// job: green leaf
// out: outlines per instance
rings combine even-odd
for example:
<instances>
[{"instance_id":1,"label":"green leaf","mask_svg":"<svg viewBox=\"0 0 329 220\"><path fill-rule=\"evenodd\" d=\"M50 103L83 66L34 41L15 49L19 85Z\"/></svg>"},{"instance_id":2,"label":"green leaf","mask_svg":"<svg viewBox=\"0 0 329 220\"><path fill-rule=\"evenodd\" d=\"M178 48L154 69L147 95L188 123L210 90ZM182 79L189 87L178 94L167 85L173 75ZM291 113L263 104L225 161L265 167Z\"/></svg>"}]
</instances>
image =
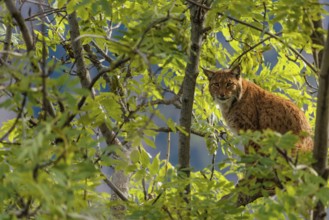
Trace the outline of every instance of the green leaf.
<instances>
[{"instance_id":1,"label":"green leaf","mask_svg":"<svg viewBox=\"0 0 329 220\"><path fill-rule=\"evenodd\" d=\"M79 2L76 0L74 1L69 1L66 5L66 9L68 14L70 14L74 12L75 10L76 4Z\"/></svg>"},{"instance_id":2,"label":"green leaf","mask_svg":"<svg viewBox=\"0 0 329 220\"><path fill-rule=\"evenodd\" d=\"M169 117L166 121L166 122L168 126L171 130L172 132L176 132L176 123L170 118Z\"/></svg>"},{"instance_id":3,"label":"green leaf","mask_svg":"<svg viewBox=\"0 0 329 220\"><path fill-rule=\"evenodd\" d=\"M143 139L147 145L155 149L156 147L155 143L153 142L155 141L148 138L145 138Z\"/></svg>"},{"instance_id":4,"label":"green leaf","mask_svg":"<svg viewBox=\"0 0 329 220\"><path fill-rule=\"evenodd\" d=\"M134 163L138 163L140 159L140 154L138 150L133 150L130 154L130 158L133 164Z\"/></svg>"},{"instance_id":5,"label":"green leaf","mask_svg":"<svg viewBox=\"0 0 329 220\"><path fill-rule=\"evenodd\" d=\"M144 150L141 150L140 155L140 161L143 166L144 168L145 166L145 168L149 166L150 162L150 160L151 156Z\"/></svg>"},{"instance_id":6,"label":"green leaf","mask_svg":"<svg viewBox=\"0 0 329 220\"><path fill-rule=\"evenodd\" d=\"M329 204L329 188L327 187L321 187L317 193L317 197L321 200L321 202L325 204Z\"/></svg>"},{"instance_id":7,"label":"green leaf","mask_svg":"<svg viewBox=\"0 0 329 220\"><path fill-rule=\"evenodd\" d=\"M149 170L151 175L155 175L158 174L160 167L160 160L159 158L160 154L157 154L155 158L154 156L154 158L151 165L149 166Z\"/></svg>"}]
</instances>

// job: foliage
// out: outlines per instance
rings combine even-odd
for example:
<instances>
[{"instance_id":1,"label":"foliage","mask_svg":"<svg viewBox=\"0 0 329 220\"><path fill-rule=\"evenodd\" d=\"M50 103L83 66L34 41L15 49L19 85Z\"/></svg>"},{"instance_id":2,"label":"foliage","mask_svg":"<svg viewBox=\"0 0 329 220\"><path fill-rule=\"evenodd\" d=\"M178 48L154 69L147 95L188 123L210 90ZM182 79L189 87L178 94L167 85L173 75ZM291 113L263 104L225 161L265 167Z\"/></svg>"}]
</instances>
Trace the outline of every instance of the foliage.
<instances>
[{"instance_id":1,"label":"foliage","mask_svg":"<svg viewBox=\"0 0 329 220\"><path fill-rule=\"evenodd\" d=\"M328 206L329 200L329 187L311 168L311 155L299 155L297 160L288 153L296 140L295 136L288 134L280 135L270 131L253 133L247 132L237 139L225 127L219 112L208 94L206 77L202 74L198 76L193 111L192 133L204 137L206 143L205 154L223 153L227 159L217 164L213 163L200 171L193 170L190 179L182 178L176 168L159 154L152 158L146 151L147 147L159 148L159 143L154 141L161 132L172 132L185 131L176 122L165 115L173 106L179 110L181 106L180 91L189 54L190 34L189 1L167 1L155 0L117 1L101 0L97 1L77 0L72 1L54 0L44 4L24 3L21 9L26 12L30 6L39 9L25 16L25 22L32 24L34 50L27 52L27 47L16 22L7 10L1 10L0 37L1 63L1 108L16 113L17 117L3 122L0 132L0 219L26 218L45 219L107 219L113 215L111 207L123 205L127 208L122 211L126 219L185 219L187 215L193 219L293 219L308 218L309 212L319 199ZM239 1L214 1L207 15L206 26L212 29L205 34L200 65L211 68L226 67L240 61L244 72L244 77L277 94L292 99L299 107L303 107L310 122L314 124L315 112L316 68L300 58L323 46L312 44L311 35L313 31L312 21L320 19L319 13L326 13L322 5L313 0L260 1L248 0ZM257 183L254 177L247 185L237 189L226 177L233 173L242 179L245 173L262 178L278 178L281 187L275 186L276 197L265 196L244 207L235 207L235 199L240 192L246 193L273 185L269 182ZM84 59L91 76L96 95L93 99L88 88L81 88L79 74L70 39L69 24L67 18L74 11L78 16ZM129 201L110 201L108 192L100 192L96 189L106 179L112 179L104 172L103 167L111 167L122 171L130 177ZM243 155L237 146L250 138L261 145L264 157L259 154ZM117 142L112 144L105 144L106 137L100 136L100 127L103 122L112 131ZM132 147L128 158L121 147L127 143ZM8 31L11 36L9 51L4 53ZM190 196L182 193L189 182L192 188ZM229 199L220 199L229 194L234 196ZM7 8L2 1L0 7Z\"/></svg>"}]
</instances>

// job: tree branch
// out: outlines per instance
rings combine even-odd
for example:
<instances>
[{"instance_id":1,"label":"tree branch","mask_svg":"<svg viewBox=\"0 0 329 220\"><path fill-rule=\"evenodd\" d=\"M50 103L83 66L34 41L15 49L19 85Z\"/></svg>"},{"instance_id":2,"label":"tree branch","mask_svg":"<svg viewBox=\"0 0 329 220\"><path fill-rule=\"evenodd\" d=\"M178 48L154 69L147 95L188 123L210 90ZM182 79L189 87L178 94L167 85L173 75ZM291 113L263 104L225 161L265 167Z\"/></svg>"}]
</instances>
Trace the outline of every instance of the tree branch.
<instances>
[{"instance_id":1,"label":"tree branch","mask_svg":"<svg viewBox=\"0 0 329 220\"><path fill-rule=\"evenodd\" d=\"M95 48L96 48L97 52L101 54L103 56L105 60L111 64L113 61L113 59L109 56L108 56L106 52L101 49L93 40L91 43Z\"/></svg>"},{"instance_id":2,"label":"tree branch","mask_svg":"<svg viewBox=\"0 0 329 220\"><path fill-rule=\"evenodd\" d=\"M193 106L196 81L199 71L199 62L204 31L204 22L207 9L194 4L192 4L190 8L191 32L190 38L191 40L191 45L189 51L189 59L186 66L185 71L182 87L182 105L180 117L180 125L186 132L179 132L179 144L178 149L179 169L186 177L190 177L190 139L192 119L192 112ZM188 194L190 193L190 185L187 185L185 189L185 193ZM205 1L205 5L210 8L212 1L208 0L209 1ZM188 198L184 198L188 203Z\"/></svg>"},{"instance_id":3,"label":"tree branch","mask_svg":"<svg viewBox=\"0 0 329 220\"><path fill-rule=\"evenodd\" d=\"M244 25L251 28L259 31L265 34L270 36L278 41L284 45L292 51L296 56L297 57L299 57L312 71L317 74L318 72L312 64L307 61L305 57L304 57L295 49L288 45L282 40L277 36L276 35L264 30L246 22L239 20L228 15L222 14L224 13L219 12L218 14L221 16L227 17L227 18L236 22Z\"/></svg>"},{"instance_id":4,"label":"tree branch","mask_svg":"<svg viewBox=\"0 0 329 220\"><path fill-rule=\"evenodd\" d=\"M80 34L78 20L75 12L74 12L68 16L68 17L72 47L74 56L76 60L76 64L77 72L81 82L82 87L90 90L91 95L94 99L95 93L93 89L94 84L101 75L107 72L107 71L98 74L98 78L94 79L91 83L89 74L87 70L83 59L82 50L82 45L79 39ZM110 200L116 200L118 196L123 199L122 194L128 194L129 186L129 177L122 171L114 170L114 172L112 175L115 185L113 184L113 189L116 185L121 190L113 190L114 194L113 193ZM130 149L130 145L126 144L124 147L121 143L119 139L117 139L114 132L108 128L104 121L99 127L100 130L108 146L115 144L120 146L126 157L129 158ZM112 64L111 69L117 68L117 67L122 64L117 62L116 64ZM86 97L84 97L80 100L79 105L82 106ZM73 120L74 116L70 116L67 120ZM114 207L113 211L118 208L121 209L121 205L120 207ZM110 184L112 182L107 181L105 181ZM99 107L102 108L102 106Z\"/></svg>"},{"instance_id":5,"label":"tree branch","mask_svg":"<svg viewBox=\"0 0 329 220\"><path fill-rule=\"evenodd\" d=\"M160 127L156 129L151 129L158 132L174 132L171 128L167 127ZM197 136L201 137L205 137L206 135L206 133L199 131L195 130L191 128L191 131L190 129L191 134L197 135Z\"/></svg>"},{"instance_id":6,"label":"tree branch","mask_svg":"<svg viewBox=\"0 0 329 220\"><path fill-rule=\"evenodd\" d=\"M90 84L90 77L85 66L84 59L83 61L82 48L81 42L80 40L76 40L80 35L79 27L76 15L76 13L74 12L68 16L69 26L70 24L70 29L71 43L75 59L76 68L77 70L77 74L80 79L81 84L83 88L89 88ZM95 94L91 90L91 95L94 97Z\"/></svg>"},{"instance_id":7,"label":"tree branch","mask_svg":"<svg viewBox=\"0 0 329 220\"><path fill-rule=\"evenodd\" d=\"M312 44L315 45L325 45L325 40L324 36L321 32L322 28L323 30L322 24L322 20L320 19L315 21L313 20L312 22L313 26L313 30L311 36ZM322 64L323 53L323 49L319 50L319 51L314 47L312 47L312 51L315 65L318 69L320 69ZM322 15L318 16L321 17L321 16Z\"/></svg>"},{"instance_id":8,"label":"tree branch","mask_svg":"<svg viewBox=\"0 0 329 220\"><path fill-rule=\"evenodd\" d=\"M3 50L7 52L10 51L11 42L12 36L12 26L11 24L7 24L6 27L6 32L4 44ZM3 61L6 62L8 57L8 53L4 53L2 56Z\"/></svg>"},{"instance_id":9,"label":"tree branch","mask_svg":"<svg viewBox=\"0 0 329 220\"><path fill-rule=\"evenodd\" d=\"M314 164L314 168L317 170L320 175L323 175L327 165L328 138L328 134L329 110L329 102L328 104L329 96L329 62L323 62L320 73L319 78L319 87L317 105L315 135L315 140L313 153L315 158L317 162ZM328 37L325 48L324 53L323 60L329 60L329 30L328 32Z\"/></svg>"},{"instance_id":10,"label":"tree branch","mask_svg":"<svg viewBox=\"0 0 329 220\"><path fill-rule=\"evenodd\" d=\"M162 18L160 18L154 21L150 24L147 27L143 33L135 48L137 49L140 48L141 45L145 38L147 33L154 27L159 24L163 23L169 20L170 18L170 13L168 10L167 16Z\"/></svg>"},{"instance_id":11,"label":"tree branch","mask_svg":"<svg viewBox=\"0 0 329 220\"><path fill-rule=\"evenodd\" d=\"M128 199L114 183L107 178L104 178L103 180L111 189L112 190L116 193L116 196L117 194L119 198L124 201L129 201Z\"/></svg>"},{"instance_id":12,"label":"tree branch","mask_svg":"<svg viewBox=\"0 0 329 220\"><path fill-rule=\"evenodd\" d=\"M319 86L317 103L316 120L315 130L314 137L314 143L313 156L316 161L313 166L319 175L327 181L328 177L326 174L327 167L328 153L328 147L329 117L329 62L322 62L321 70L319 76ZM324 220L326 211L323 202L319 201L313 215L313 220ZM322 60L329 61L329 27L328 30L327 39Z\"/></svg>"},{"instance_id":13,"label":"tree branch","mask_svg":"<svg viewBox=\"0 0 329 220\"><path fill-rule=\"evenodd\" d=\"M6 138L7 138L10 133L14 130L19 120L22 116L26 102L27 98L27 94L25 93L24 92L23 97L22 103L18 114L19 115L17 115L15 120L13 124L7 132L0 138L0 142L1 142Z\"/></svg>"},{"instance_id":14,"label":"tree branch","mask_svg":"<svg viewBox=\"0 0 329 220\"><path fill-rule=\"evenodd\" d=\"M61 9L55 8L57 9L51 9L43 11L39 13L33 15L25 19L25 21L31 21L36 19L40 19L41 17L45 17L55 13L64 12L65 12L66 9L64 8L59 8Z\"/></svg>"},{"instance_id":15,"label":"tree branch","mask_svg":"<svg viewBox=\"0 0 329 220\"><path fill-rule=\"evenodd\" d=\"M208 10L212 9L208 6L192 0L185 0L188 2L192 4L207 10Z\"/></svg>"},{"instance_id":16,"label":"tree branch","mask_svg":"<svg viewBox=\"0 0 329 220\"><path fill-rule=\"evenodd\" d=\"M26 25L24 19L20 13L16 8L13 1L11 0L5 0L5 3L7 8L11 15L16 21L20 29L28 52L29 52L35 49L34 48L32 37L29 30Z\"/></svg>"},{"instance_id":17,"label":"tree branch","mask_svg":"<svg viewBox=\"0 0 329 220\"><path fill-rule=\"evenodd\" d=\"M30 32L26 24L25 23L24 19L21 14L16 8L13 1L11 0L5 0L5 3L8 10L17 23L21 31L27 50L28 53L34 50L34 46L31 33ZM46 102L46 107L48 108L44 109L54 118L56 114L51 102L49 100L45 100ZM41 70L39 65L32 62L31 62L34 72L40 72Z\"/></svg>"},{"instance_id":18,"label":"tree branch","mask_svg":"<svg viewBox=\"0 0 329 220\"><path fill-rule=\"evenodd\" d=\"M100 78L106 73L111 72L122 65L130 60L132 58L128 57L126 58L122 57L122 58L115 62L109 67L107 68L101 69L98 73L92 80L88 87L88 89L92 89L95 84L99 79Z\"/></svg>"},{"instance_id":19,"label":"tree branch","mask_svg":"<svg viewBox=\"0 0 329 220\"><path fill-rule=\"evenodd\" d=\"M272 36L269 36L258 43L252 46L248 49L247 50L242 52L230 65L230 69L233 65L234 67L235 62L239 61L241 58L242 57L252 50L254 49L265 42L266 41L272 38ZM279 35L282 33L278 33L275 35Z\"/></svg>"}]
</instances>

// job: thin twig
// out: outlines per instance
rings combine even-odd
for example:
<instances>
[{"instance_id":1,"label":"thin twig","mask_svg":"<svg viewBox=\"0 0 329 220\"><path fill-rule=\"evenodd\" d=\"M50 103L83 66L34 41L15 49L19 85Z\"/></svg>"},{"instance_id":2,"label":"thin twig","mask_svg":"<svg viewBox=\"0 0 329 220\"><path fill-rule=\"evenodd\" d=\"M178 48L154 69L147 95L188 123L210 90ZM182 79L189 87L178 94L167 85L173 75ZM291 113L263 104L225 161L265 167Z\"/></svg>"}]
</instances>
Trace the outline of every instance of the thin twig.
<instances>
[{"instance_id":1,"label":"thin twig","mask_svg":"<svg viewBox=\"0 0 329 220\"><path fill-rule=\"evenodd\" d=\"M94 85L101 76L110 70L111 71L118 67L129 60L131 58L122 59L117 62L112 64L110 68L103 72L99 72L96 78L94 78L91 82L89 73L87 69L84 61L82 52L83 50L81 41L75 39L78 39L80 35L78 19L76 13L74 12L68 16L68 21L69 21L71 41L73 52L74 57L77 61L76 65L77 71L82 87L86 89L89 89L91 97L95 98L96 94L93 88ZM114 169L114 173L112 175L114 183L113 183L108 179L104 177L104 182L114 191L111 194L111 200L117 200L117 196L118 197L125 201L129 201L125 194L129 194L128 190L129 188L129 177L123 172ZM98 126L108 146L116 144L120 147L127 157L131 146L128 144L122 145L120 140L115 137L113 130L110 129L104 121ZM76 114L72 114L66 121L65 124L69 125L74 118ZM86 95L80 100L78 108L81 108L86 99ZM103 105L98 106L103 110Z\"/></svg>"},{"instance_id":2,"label":"thin twig","mask_svg":"<svg viewBox=\"0 0 329 220\"><path fill-rule=\"evenodd\" d=\"M159 193L157 197L156 197L152 203L153 206L158 200L159 200L162 195L164 191L163 191Z\"/></svg>"},{"instance_id":3,"label":"thin twig","mask_svg":"<svg viewBox=\"0 0 329 220\"><path fill-rule=\"evenodd\" d=\"M173 130L171 128L167 127L158 127L160 128L152 129L151 130L159 132L173 132ZM195 129L191 129L191 133L197 135L201 137L205 137L206 135L206 133L199 131L193 130Z\"/></svg>"},{"instance_id":4,"label":"thin twig","mask_svg":"<svg viewBox=\"0 0 329 220\"><path fill-rule=\"evenodd\" d=\"M289 48L295 55L305 62L305 63L313 72L317 74L318 72L311 63L307 61L305 57L302 55L295 49L290 46L285 42L277 36L276 35L271 33L267 31L262 30L262 29L255 26L246 22L240 20L232 17L228 15L226 15L220 12L218 12L218 15L226 17L229 19L241 24L242 24L246 26L259 31L265 34L270 36Z\"/></svg>"},{"instance_id":5,"label":"thin twig","mask_svg":"<svg viewBox=\"0 0 329 220\"><path fill-rule=\"evenodd\" d=\"M7 142L1 141L0 144L5 145L21 145L21 143L17 142ZM3 148L2 147L2 149L3 149Z\"/></svg>"},{"instance_id":6,"label":"thin twig","mask_svg":"<svg viewBox=\"0 0 329 220\"><path fill-rule=\"evenodd\" d=\"M238 41L239 43L244 44L248 47L251 47L248 43L238 39L235 37L234 38L234 34L231 27L233 25L229 23L227 27L228 27L229 32L230 36L231 39L227 40L226 41L226 42L230 42L234 40L234 41Z\"/></svg>"},{"instance_id":7,"label":"thin twig","mask_svg":"<svg viewBox=\"0 0 329 220\"><path fill-rule=\"evenodd\" d=\"M292 158L288 156L287 152L286 151L279 148L280 147L275 146L275 148L280 155L284 158L289 165L294 165L294 162Z\"/></svg>"},{"instance_id":8,"label":"thin twig","mask_svg":"<svg viewBox=\"0 0 329 220\"><path fill-rule=\"evenodd\" d=\"M131 59L130 57L124 58L122 56L122 58L111 65L111 67L107 68L102 69L104 70L99 71L99 72L92 80L88 87L89 89L93 88L93 87L100 77L101 77L106 73L111 72L122 65L127 62Z\"/></svg>"},{"instance_id":9,"label":"thin twig","mask_svg":"<svg viewBox=\"0 0 329 220\"><path fill-rule=\"evenodd\" d=\"M24 206L22 210L17 215L16 214L17 218L21 218L28 217L29 215L29 209L31 208L32 202L33 202L31 197L29 196L28 200L25 204L24 202Z\"/></svg>"},{"instance_id":10,"label":"thin twig","mask_svg":"<svg viewBox=\"0 0 329 220\"><path fill-rule=\"evenodd\" d=\"M44 117L45 121L47 117L47 97L46 80L47 76L46 69L46 58L47 54L46 49L45 37L43 35L42 44L42 61L41 66L42 90L42 104L44 112ZM42 32L45 33L45 25L43 22L42 27Z\"/></svg>"},{"instance_id":11,"label":"thin twig","mask_svg":"<svg viewBox=\"0 0 329 220\"><path fill-rule=\"evenodd\" d=\"M213 153L211 165L211 171L210 182L213 178L215 169L215 163L216 153Z\"/></svg>"},{"instance_id":12,"label":"thin twig","mask_svg":"<svg viewBox=\"0 0 329 220\"><path fill-rule=\"evenodd\" d=\"M18 57L22 57L24 55L22 54L17 52L9 51L0 51L0 54L6 54Z\"/></svg>"},{"instance_id":13,"label":"thin twig","mask_svg":"<svg viewBox=\"0 0 329 220\"><path fill-rule=\"evenodd\" d=\"M127 197L123 194L117 186L112 183L112 180L111 182L108 178L104 178L103 180L116 194L116 196L117 194L119 198L124 201L129 201Z\"/></svg>"},{"instance_id":14,"label":"thin twig","mask_svg":"<svg viewBox=\"0 0 329 220\"><path fill-rule=\"evenodd\" d=\"M65 12L66 8L63 8L59 9L52 9L38 13L31 16L25 19L25 21L31 21L35 18L39 18L49 16L49 15L54 13Z\"/></svg>"},{"instance_id":15,"label":"thin twig","mask_svg":"<svg viewBox=\"0 0 329 220\"><path fill-rule=\"evenodd\" d=\"M147 27L143 33L135 48L137 49L140 48L141 45L145 38L147 33L153 28L157 25L165 22L169 20L170 18L170 14L168 10L167 16L162 18L160 18L154 21L150 24Z\"/></svg>"},{"instance_id":16,"label":"thin twig","mask_svg":"<svg viewBox=\"0 0 329 220\"><path fill-rule=\"evenodd\" d=\"M39 5L45 6L51 8L51 5L44 3L40 1L29 0L25 0L24 3L27 2Z\"/></svg>"},{"instance_id":17,"label":"thin twig","mask_svg":"<svg viewBox=\"0 0 329 220\"><path fill-rule=\"evenodd\" d=\"M122 59L112 64L111 67L107 68L104 69L97 74L92 80L88 87L89 90L91 90L96 82L97 82L99 78L103 76L105 73L110 72L114 70L123 64L130 60L129 56L128 58ZM72 121L75 118L76 114L72 114L67 118L66 122L63 125L63 127L68 126ZM78 103L77 109L80 110L84 104L87 98L87 96L83 96Z\"/></svg>"},{"instance_id":18,"label":"thin twig","mask_svg":"<svg viewBox=\"0 0 329 220\"><path fill-rule=\"evenodd\" d=\"M145 178L142 178L142 185L144 197L144 200L147 201L148 199L148 191L146 185ZM138 148L139 153L141 154L142 152L140 145ZM138 162L141 166L142 165L140 161Z\"/></svg>"},{"instance_id":19,"label":"thin twig","mask_svg":"<svg viewBox=\"0 0 329 220\"><path fill-rule=\"evenodd\" d=\"M12 0L5 0L5 4L6 4L8 10L12 16L16 21L21 31L26 47L28 53L34 50L34 46L31 33L30 32L30 31L25 23L24 19L20 13L16 8ZM56 115L55 110L52 105L52 103L47 100L46 101L47 111L48 111L50 115L54 117ZM31 60L31 64L34 72L41 72L39 64L34 64Z\"/></svg>"},{"instance_id":20,"label":"thin twig","mask_svg":"<svg viewBox=\"0 0 329 220\"><path fill-rule=\"evenodd\" d=\"M15 6L14 2L11 0L5 0L5 5L6 3L7 8L11 15L16 21L20 29L28 52L32 51L34 48L32 37L28 28L24 21L24 19L20 13Z\"/></svg>"},{"instance_id":21,"label":"thin twig","mask_svg":"<svg viewBox=\"0 0 329 220\"><path fill-rule=\"evenodd\" d=\"M267 9L266 4L267 3L263 2L264 13L263 18L263 30L264 32L266 28L265 24L267 13Z\"/></svg>"},{"instance_id":22,"label":"thin twig","mask_svg":"<svg viewBox=\"0 0 329 220\"><path fill-rule=\"evenodd\" d=\"M26 102L27 98L27 94L25 93L23 93L23 98L19 113L18 114L13 124L9 130L0 138L0 142L2 142L15 128L19 120L22 116Z\"/></svg>"},{"instance_id":23,"label":"thin twig","mask_svg":"<svg viewBox=\"0 0 329 220\"><path fill-rule=\"evenodd\" d=\"M170 99L159 99L148 102L142 103L136 106L136 109L133 111L136 112L143 108L144 107L158 105L160 104L165 105L169 105L174 104L179 101L180 96L176 96Z\"/></svg>"},{"instance_id":24,"label":"thin twig","mask_svg":"<svg viewBox=\"0 0 329 220\"><path fill-rule=\"evenodd\" d=\"M165 175L167 174L169 161L170 157L170 148L171 144L170 146L171 138L171 134L172 133L168 132L167 137L167 149L166 154L165 169Z\"/></svg>"},{"instance_id":25,"label":"thin twig","mask_svg":"<svg viewBox=\"0 0 329 220\"><path fill-rule=\"evenodd\" d=\"M52 165L56 165L61 159L65 158L66 151L64 150L65 151L61 153L55 160L51 160L44 162L40 164L37 163L33 170L33 178L36 182L38 178L38 171L41 169L43 169Z\"/></svg>"},{"instance_id":26,"label":"thin twig","mask_svg":"<svg viewBox=\"0 0 329 220\"><path fill-rule=\"evenodd\" d=\"M165 206L162 207L162 208L168 215L171 220L175 220L174 219L168 208Z\"/></svg>"},{"instance_id":27,"label":"thin twig","mask_svg":"<svg viewBox=\"0 0 329 220\"><path fill-rule=\"evenodd\" d=\"M103 56L105 60L111 64L113 61L113 59L104 52L106 51L104 51L93 41L90 43L96 48L97 52Z\"/></svg>"},{"instance_id":28,"label":"thin twig","mask_svg":"<svg viewBox=\"0 0 329 220\"><path fill-rule=\"evenodd\" d=\"M246 55L249 52L265 42L266 41L272 38L272 36L269 36L258 43L252 46L241 54L230 64L230 69L233 65L234 67L235 62L240 60L242 56ZM277 35L281 34L282 33L277 33Z\"/></svg>"},{"instance_id":29,"label":"thin twig","mask_svg":"<svg viewBox=\"0 0 329 220\"><path fill-rule=\"evenodd\" d=\"M10 51L10 48L12 36L12 29L13 29L11 24L7 24L6 27L6 32L4 44L3 50L6 51ZM8 53L4 53L2 56L3 61L6 62L8 57Z\"/></svg>"},{"instance_id":30,"label":"thin twig","mask_svg":"<svg viewBox=\"0 0 329 220\"><path fill-rule=\"evenodd\" d=\"M147 201L148 199L148 194L146 185L145 178L143 178L142 181L143 192L144 196L144 200Z\"/></svg>"},{"instance_id":31,"label":"thin twig","mask_svg":"<svg viewBox=\"0 0 329 220\"><path fill-rule=\"evenodd\" d=\"M212 8L210 7L209 7L198 2L196 2L192 0L185 0L188 2L195 5L207 10L210 10Z\"/></svg>"},{"instance_id":32,"label":"thin twig","mask_svg":"<svg viewBox=\"0 0 329 220\"><path fill-rule=\"evenodd\" d=\"M219 136L223 141L224 139L224 141L228 146L232 148L234 146L223 136L228 133L224 131L220 131Z\"/></svg>"},{"instance_id":33,"label":"thin twig","mask_svg":"<svg viewBox=\"0 0 329 220\"><path fill-rule=\"evenodd\" d=\"M308 86L313 89L317 91L319 89L317 88L312 85L311 84L308 80L306 75L302 76L304 77L305 82L307 85Z\"/></svg>"}]
</instances>

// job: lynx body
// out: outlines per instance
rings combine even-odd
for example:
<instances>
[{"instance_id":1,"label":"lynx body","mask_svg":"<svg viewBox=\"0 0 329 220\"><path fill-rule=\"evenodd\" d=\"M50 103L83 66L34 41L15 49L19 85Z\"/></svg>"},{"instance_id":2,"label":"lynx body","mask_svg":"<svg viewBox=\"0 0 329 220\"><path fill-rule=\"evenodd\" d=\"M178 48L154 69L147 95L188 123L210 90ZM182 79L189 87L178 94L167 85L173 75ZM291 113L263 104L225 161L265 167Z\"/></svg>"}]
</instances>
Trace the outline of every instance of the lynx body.
<instances>
[{"instance_id":1,"label":"lynx body","mask_svg":"<svg viewBox=\"0 0 329 220\"><path fill-rule=\"evenodd\" d=\"M237 134L242 130L259 130L270 129L283 134L291 130L294 134L299 135L303 132L311 133L311 128L304 114L295 104L288 100L273 94L263 89L257 85L240 77L240 71L237 67L235 70L226 69L217 71L204 70L209 82L209 90L212 97L219 105L222 114L228 126L233 133ZM301 137L299 142L296 146L298 150L307 151L311 150L313 147L313 142L310 136Z\"/></svg>"}]
</instances>

